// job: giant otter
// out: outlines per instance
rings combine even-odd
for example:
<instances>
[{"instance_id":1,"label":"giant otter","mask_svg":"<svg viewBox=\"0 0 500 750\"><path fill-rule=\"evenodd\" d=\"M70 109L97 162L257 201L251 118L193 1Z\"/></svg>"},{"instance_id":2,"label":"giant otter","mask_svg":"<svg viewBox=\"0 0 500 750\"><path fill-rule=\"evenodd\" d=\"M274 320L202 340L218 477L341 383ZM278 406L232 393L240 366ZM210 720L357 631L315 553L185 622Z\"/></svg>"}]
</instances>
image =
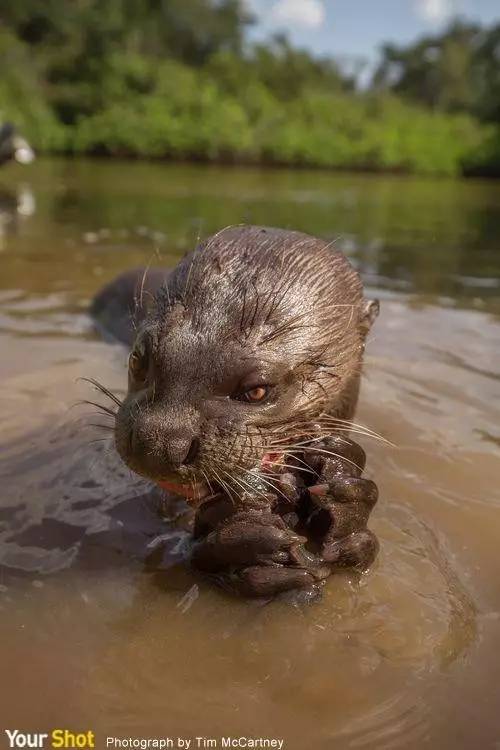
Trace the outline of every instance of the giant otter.
<instances>
[{"instance_id":1,"label":"giant otter","mask_svg":"<svg viewBox=\"0 0 500 750\"><path fill-rule=\"evenodd\" d=\"M358 397L362 358L366 336L378 311L378 303L364 299L361 280L344 255L325 241L299 232L249 226L228 227L203 242L170 273L159 269L126 273L103 289L93 302L92 315L106 331L132 347L129 358L128 393L123 401L116 399L115 444L122 459L133 470L166 489L189 498L198 508L194 529L193 564L228 587L251 596L269 596L295 587L315 592L333 568L351 566L365 569L374 559L379 545L365 524L378 495L375 484L361 477L366 456L348 436Z\"/></svg>"},{"instance_id":2,"label":"giant otter","mask_svg":"<svg viewBox=\"0 0 500 750\"><path fill-rule=\"evenodd\" d=\"M29 143L21 136L17 132L11 123L4 123L0 128L0 165L12 160L22 164L26 164L30 163L34 160L35 155Z\"/></svg>"}]
</instances>

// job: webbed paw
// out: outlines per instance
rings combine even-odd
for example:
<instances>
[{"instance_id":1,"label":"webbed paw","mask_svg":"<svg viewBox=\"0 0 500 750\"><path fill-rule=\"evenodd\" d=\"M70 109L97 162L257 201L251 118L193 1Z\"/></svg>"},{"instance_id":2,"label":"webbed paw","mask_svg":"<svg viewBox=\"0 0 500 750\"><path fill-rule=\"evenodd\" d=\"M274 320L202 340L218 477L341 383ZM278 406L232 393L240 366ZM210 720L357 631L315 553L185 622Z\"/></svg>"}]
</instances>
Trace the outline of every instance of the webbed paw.
<instances>
[{"instance_id":1,"label":"webbed paw","mask_svg":"<svg viewBox=\"0 0 500 750\"><path fill-rule=\"evenodd\" d=\"M373 481L361 477L365 462L365 454L362 448L346 437L333 437L323 442L307 456L307 460L317 473L318 478L315 484L307 488L308 498L305 522L307 532L318 545L320 555L326 562L335 567L353 567L363 570L369 567L375 558L378 551L378 542L374 534L366 528L370 514L378 498L378 489Z\"/></svg>"},{"instance_id":2,"label":"webbed paw","mask_svg":"<svg viewBox=\"0 0 500 750\"><path fill-rule=\"evenodd\" d=\"M363 449L347 437L334 436L325 440L311 442L304 451L302 464L307 463L309 470L307 479L299 469L292 475L291 490L287 495L270 493L261 489L255 493L245 493L235 501L222 493L206 501L198 510L195 523L192 562L197 569L207 574L222 587L244 596L264 598L294 596L293 591L305 602L319 597L324 580L336 569L350 567L365 571L375 559L379 542L366 525L378 496L377 486L370 480L362 478L366 458Z\"/></svg>"},{"instance_id":3,"label":"webbed paw","mask_svg":"<svg viewBox=\"0 0 500 750\"><path fill-rule=\"evenodd\" d=\"M315 576L308 570L301 568L280 566L276 567L269 567L257 565L233 571L227 577L224 585L232 591L248 597L257 598L268 598L291 591L298 590L305 592L309 599L317 598L324 580Z\"/></svg>"},{"instance_id":4,"label":"webbed paw","mask_svg":"<svg viewBox=\"0 0 500 750\"><path fill-rule=\"evenodd\" d=\"M195 544L192 557L193 564L199 569L208 572L215 572L228 567L251 565L273 566L284 563L290 562L290 552L293 547L307 541L286 526L280 516L270 513L237 511L219 524L216 528Z\"/></svg>"}]
</instances>

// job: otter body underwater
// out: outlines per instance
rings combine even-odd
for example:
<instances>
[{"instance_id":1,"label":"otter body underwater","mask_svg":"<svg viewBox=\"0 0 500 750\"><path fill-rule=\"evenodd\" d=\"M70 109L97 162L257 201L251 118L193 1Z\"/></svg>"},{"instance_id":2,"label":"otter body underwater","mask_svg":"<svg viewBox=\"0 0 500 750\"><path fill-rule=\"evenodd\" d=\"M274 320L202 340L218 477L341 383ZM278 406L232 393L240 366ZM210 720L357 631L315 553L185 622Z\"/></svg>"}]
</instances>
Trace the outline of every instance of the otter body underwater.
<instances>
[{"instance_id":1,"label":"otter body underwater","mask_svg":"<svg viewBox=\"0 0 500 750\"><path fill-rule=\"evenodd\" d=\"M93 301L92 313L101 328L131 348L127 395L123 401L115 399L115 445L124 462L135 472L190 500L196 507L192 564L228 589L248 596L267 597L296 588L315 596L330 573L340 567L368 568L377 553L378 542L366 525L377 496L376 484L361 477L365 461L364 451L348 437L358 397L365 338L378 312L378 302L364 300L361 280L342 253L334 250L328 242L297 232L249 226L228 227L202 243L170 272L159 269L128 271L103 289Z\"/></svg>"}]
</instances>

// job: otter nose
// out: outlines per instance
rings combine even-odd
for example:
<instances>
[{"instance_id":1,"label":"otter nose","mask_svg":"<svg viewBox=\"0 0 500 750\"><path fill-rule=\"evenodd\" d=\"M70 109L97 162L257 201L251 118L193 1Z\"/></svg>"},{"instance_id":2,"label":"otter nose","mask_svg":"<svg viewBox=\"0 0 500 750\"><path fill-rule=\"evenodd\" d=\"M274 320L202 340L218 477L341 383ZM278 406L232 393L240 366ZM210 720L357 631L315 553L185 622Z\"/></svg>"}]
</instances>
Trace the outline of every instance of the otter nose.
<instances>
[{"instance_id":1,"label":"otter nose","mask_svg":"<svg viewBox=\"0 0 500 750\"><path fill-rule=\"evenodd\" d=\"M189 465L195 460L199 447L199 441L195 438L191 438L191 436L181 435L172 435L167 438L165 449L165 458L172 467L177 469L182 465Z\"/></svg>"},{"instance_id":2,"label":"otter nose","mask_svg":"<svg viewBox=\"0 0 500 750\"><path fill-rule=\"evenodd\" d=\"M176 470L182 465L187 465L193 463L199 451L199 441L196 436L194 426L187 423L183 425L168 423L160 413L151 412L138 415L131 432L131 446L133 454L153 471L159 471L162 467Z\"/></svg>"}]
</instances>

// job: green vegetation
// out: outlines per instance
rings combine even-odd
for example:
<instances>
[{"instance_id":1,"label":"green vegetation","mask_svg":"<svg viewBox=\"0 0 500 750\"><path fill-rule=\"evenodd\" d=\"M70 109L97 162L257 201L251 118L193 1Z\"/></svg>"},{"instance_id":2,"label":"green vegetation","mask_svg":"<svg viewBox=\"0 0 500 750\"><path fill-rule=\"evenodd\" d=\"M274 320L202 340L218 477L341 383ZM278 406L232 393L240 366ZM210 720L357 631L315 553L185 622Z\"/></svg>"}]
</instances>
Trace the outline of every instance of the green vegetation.
<instances>
[{"instance_id":1,"label":"green vegetation","mask_svg":"<svg viewBox=\"0 0 500 750\"><path fill-rule=\"evenodd\" d=\"M4 74L0 83L0 114L16 123L41 151L282 164L454 175L463 173L500 174L500 75L498 61L500 50L500 25L487 31L457 22L441 37L424 39L405 49L387 45L369 91L358 92L353 82L332 59L318 59L291 46L285 38L277 37L266 45L245 45L245 28L251 21L239 0L77 0L68 4L64 0L18 0L0 9L0 55Z\"/></svg>"}]
</instances>

